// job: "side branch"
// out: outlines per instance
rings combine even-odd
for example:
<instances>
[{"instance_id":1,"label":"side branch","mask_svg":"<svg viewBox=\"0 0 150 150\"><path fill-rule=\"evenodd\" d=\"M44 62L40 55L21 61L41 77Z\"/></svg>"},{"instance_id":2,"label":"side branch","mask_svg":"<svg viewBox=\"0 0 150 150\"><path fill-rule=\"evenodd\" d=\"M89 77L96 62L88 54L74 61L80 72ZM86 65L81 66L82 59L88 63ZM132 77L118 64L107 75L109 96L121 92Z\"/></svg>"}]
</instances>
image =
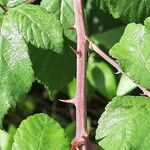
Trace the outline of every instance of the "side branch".
<instances>
[{"instance_id":1,"label":"side branch","mask_svg":"<svg viewBox=\"0 0 150 150\"><path fill-rule=\"evenodd\" d=\"M120 67L116 62L115 60L110 57L99 48L98 46L88 39L88 40L90 44L90 48L92 49L97 53L105 60L115 68L117 69L118 73L122 73L122 69Z\"/></svg>"},{"instance_id":2,"label":"side branch","mask_svg":"<svg viewBox=\"0 0 150 150\"><path fill-rule=\"evenodd\" d=\"M128 77L129 76L125 75L123 71L115 60L113 59L101 50L98 46L88 39L88 40L90 44L90 48L92 49L97 53L105 60L115 68L116 68L118 72L116 73L122 73L126 76ZM145 95L149 97L150 97L150 91L139 85L135 83L143 92L143 95Z\"/></svg>"}]
</instances>

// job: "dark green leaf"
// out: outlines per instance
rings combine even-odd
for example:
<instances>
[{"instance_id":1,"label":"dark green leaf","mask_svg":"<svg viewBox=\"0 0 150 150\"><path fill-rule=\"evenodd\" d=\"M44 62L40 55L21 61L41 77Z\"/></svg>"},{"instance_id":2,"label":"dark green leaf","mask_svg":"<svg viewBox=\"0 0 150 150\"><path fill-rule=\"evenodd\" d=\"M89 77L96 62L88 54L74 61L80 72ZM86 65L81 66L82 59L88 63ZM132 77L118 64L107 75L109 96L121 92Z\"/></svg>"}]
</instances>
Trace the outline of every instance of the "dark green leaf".
<instances>
[{"instance_id":1,"label":"dark green leaf","mask_svg":"<svg viewBox=\"0 0 150 150\"><path fill-rule=\"evenodd\" d=\"M100 0L100 7L105 10L106 9L108 10L110 14L112 14L114 18L120 18L125 21L128 22L142 22L144 21L146 17L150 16L150 1L148 0Z\"/></svg>"},{"instance_id":2,"label":"dark green leaf","mask_svg":"<svg viewBox=\"0 0 150 150\"><path fill-rule=\"evenodd\" d=\"M9 0L0 0L0 4L4 6L4 8L7 4Z\"/></svg>"},{"instance_id":3,"label":"dark green leaf","mask_svg":"<svg viewBox=\"0 0 150 150\"><path fill-rule=\"evenodd\" d=\"M65 53L61 55L53 52L45 51L41 49L37 49L37 48L30 45L30 55L33 66L34 72L35 70L35 75L38 80L45 85L47 89L54 92L59 90L70 82L73 78L75 74L75 56L71 50L67 47L65 47L64 52Z\"/></svg>"},{"instance_id":4,"label":"dark green leaf","mask_svg":"<svg viewBox=\"0 0 150 150\"><path fill-rule=\"evenodd\" d=\"M116 42L118 42L123 33L124 29L124 27L119 27L117 28L111 29L101 33L98 33L91 35L91 38L96 44L104 46L105 48L109 50ZM112 37L113 35L113 39Z\"/></svg>"},{"instance_id":5,"label":"dark green leaf","mask_svg":"<svg viewBox=\"0 0 150 150\"><path fill-rule=\"evenodd\" d=\"M3 12L2 12L0 8L0 27L1 27L4 16Z\"/></svg>"}]
</instances>

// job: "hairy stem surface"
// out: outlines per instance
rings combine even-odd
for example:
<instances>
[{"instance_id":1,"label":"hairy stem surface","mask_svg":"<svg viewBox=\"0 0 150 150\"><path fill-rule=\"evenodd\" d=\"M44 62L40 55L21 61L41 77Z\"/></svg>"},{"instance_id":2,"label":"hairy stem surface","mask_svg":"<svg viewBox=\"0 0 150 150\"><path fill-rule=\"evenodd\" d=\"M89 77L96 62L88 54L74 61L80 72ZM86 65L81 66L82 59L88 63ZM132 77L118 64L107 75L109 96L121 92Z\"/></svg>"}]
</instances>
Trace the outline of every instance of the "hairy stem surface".
<instances>
[{"instance_id":1,"label":"hairy stem surface","mask_svg":"<svg viewBox=\"0 0 150 150\"><path fill-rule=\"evenodd\" d=\"M77 72L76 76L77 80L76 99L75 101L76 111L76 136L72 144L72 150L80 149L83 150L83 149L87 150L88 135L87 132L87 119L86 92L86 73L87 55L87 49L88 51L89 44L86 37L87 37L86 31L85 28L85 22L83 10L82 0L74 0L73 3L74 3L75 21L74 28L76 29L77 37L77 55L76 53L77 59Z\"/></svg>"}]
</instances>

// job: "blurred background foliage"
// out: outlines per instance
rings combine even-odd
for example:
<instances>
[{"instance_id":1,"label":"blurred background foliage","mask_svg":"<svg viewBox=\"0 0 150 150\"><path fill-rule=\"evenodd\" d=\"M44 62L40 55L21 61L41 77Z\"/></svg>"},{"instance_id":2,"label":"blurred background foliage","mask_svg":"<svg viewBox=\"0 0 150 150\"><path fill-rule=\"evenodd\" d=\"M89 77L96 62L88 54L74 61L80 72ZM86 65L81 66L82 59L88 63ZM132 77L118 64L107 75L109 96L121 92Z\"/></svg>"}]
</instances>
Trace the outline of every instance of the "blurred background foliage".
<instances>
[{"instance_id":1,"label":"blurred background foliage","mask_svg":"<svg viewBox=\"0 0 150 150\"><path fill-rule=\"evenodd\" d=\"M49 115L54 118L64 127L67 134L72 140L75 134L75 116L74 107L71 105L65 104L57 100L60 99L66 99L74 97L76 84L76 80L75 78L66 86L57 91L50 91L41 84L36 81L33 85L31 90L26 97L14 108L9 110L8 114L5 117L3 123L3 128L6 130L0 132L0 145L7 150L10 150L11 145L13 142L13 136L17 127L18 127L22 120L33 114L43 112ZM116 70L113 68L106 62L95 53L89 50L87 69L87 93L88 115L88 128L90 133L90 137L94 142L95 138L95 130L97 126L97 122L100 116L103 112L107 104L111 99L117 95L124 95L128 93L135 95L139 92L136 86L133 82L122 75L116 75ZM88 32L91 39L103 50L108 53L110 48L119 40L124 31L126 24L120 20L113 18L109 13L105 12L98 7L100 4L99 0L86 0L84 5L86 17L87 25ZM36 0L35 4L39 4L41 2ZM42 61L38 61L40 62L42 68Z\"/></svg>"}]
</instances>

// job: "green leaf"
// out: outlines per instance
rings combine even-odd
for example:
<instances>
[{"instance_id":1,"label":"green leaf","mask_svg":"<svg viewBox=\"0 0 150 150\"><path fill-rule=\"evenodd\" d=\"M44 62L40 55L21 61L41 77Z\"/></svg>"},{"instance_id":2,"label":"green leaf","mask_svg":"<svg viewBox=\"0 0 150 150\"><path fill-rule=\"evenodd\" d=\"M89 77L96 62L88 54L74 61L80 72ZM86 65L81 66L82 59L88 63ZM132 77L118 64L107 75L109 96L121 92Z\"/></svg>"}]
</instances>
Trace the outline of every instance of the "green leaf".
<instances>
[{"instance_id":1,"label":"green leaf","mask_svg":"<svg viewBox=\"0 0 150 150\"><path fill-rule=\"evenodd\" d=\"M4 6L4 8L7 4L9 0L0 0L0 4Z\"/></svg>"},{"instance_id":2,"label":"green leaf","mask_svg":"<svg viewBox=\"0 0 150 150\"><path fill-rule=\"evenodd\" d=\"M118 43L110 50L110 54L115 58L118 59L118 63L119 62L121 67L128 77L132 79L132 80L146 88L150 88L150 75L149 77L150 71L150 67L149 62L150 48L149 50L150 44L150 23L148 23L148 20L150 20L150 18L148 18L145 23L145 25L138 24L132 23L127 26L123 35Z\"/></svg>"},{"instance_id":3,"label":"green leaf","mask_svg":"<svg viewBox=\"0 0 150 150\"><path fill-rule=\"evenodd\" d=\"M110 14L112 14L114 18L120 18L126 22L143 22L147 16L148 17L150 14L150 1L148 0L100 0L100 5L101 9L108 10Z\"/></svg>"},{"instance_id":4,"label":"green leaf","mask_svg":"<svg viewBox=\"0 0 150 150\"><path fill-rule=\"evenodd\" d=\"M72 80L75 75L75 56L71 50L66 46L65 45L64 51L65 52L61 55L53 52L45 51L41 49L37 49L37 48L30 45L30 55L33 66L33 67L35 74L35 75L39 82L43 83L49 91L56 92L62 88L66 85Z\"/></svg>"},{"instance_id":5,"label":"green leaf","mask_svg":"<svg viewBox=\"0 0 150 150\"><path fill-rule=\"evenodd\" d=\"M70 148L69 140L65 137L65 134L63 128L54 120L47 115L40 113L42 114L37 114L33 116L29 117L21 123L21 124L17 130L16 135L15 133L14 141L13 145L12 150L31 150L29 149L36 150L69 150Z\"/></svg>"},{"instance_id":6,"label":"green leaf","mask_svg":"<svg viewBox=\"0 0 150 150\"><path fill-rule=\"evenodd\" d=\"M76 35L74 31L69 29L71 27L73 27L74 23L74 15L73 0L50 0L52 1L46 0L42 0L40 5L42 5L40 6L44 8L49 12L55 14L60 21L64 29L64 32L67 37L72 40L75 41L76 37Z\"/></svg>"},{"instance_id":7,"label":"green leaf","mask_svg":"<svg viewBox=\"0 0 150 150\"><path fill-rule=\"evenodd\" d=\"M0 43L0 80L0 124L1 126L1 121L3 117L6 113L10 106L14 106L18 101L22 100L25 95L26 95L30 88L34 79L33 72L31 65L31 61L30 61L28 53L28 48L22 36L17 30L15 24L12 22L6 17L3 22L2 29L1 27Z\"/></svg>"},{"instance_id":8,"label":"green leaf","mask_svg":"<svg viewBox=\"0 0 150 150\"><path fill-rule=\"evenodd\" d=\"M149 123L150 125L150 98L142 96L128 96L124 97L117 97L113 99L113 101L108 104L105 111L102 115L98 122L99 123L98 127L96 131L96 138L99 142L99 144L103 149L108 150L132 150L130 149L137 150L148 150L150 146L150 133L149 135L150 128Z\"/></svg>"},{"instance_id":9,"label":"green leaf","mask_svg":"<svg viewBox=\"0 0 150 150\"><path fill-rule=\"evenodd\" d=\"M63 38L62 34L63 34L62 28L60 22L54 15L50 14L44 9L39 6L25 4L21 4L21 5L11 9L8 14L12 20L16 23L19 30L23 35L26 41L27 41L39 48L48 49L50 49L58 53L62 52L63 50Z\"/></svg>"},{"instance_id":10,"label":"green leaf","mask_svg":"<svg viewBox=\"0 0 150 150\"><path fill-rule=\"evenodd\" d=\"M117 88L115 77L113 72L110 67L106 63L102 61L100 62L96 62L92 56L89 59L87 73L87 77L89 81L90 84L99 92L104 96L108 98L109 99L111 99L116 96L116 88Z\"/></svg>"},{"instance_id":11,"label":"green leaf","mask_svg":"<svg viewBox=\"0 0 150 150\"><path fill-rule=\"evenodd\" d=\"M124 75L122 75L117 88L117 92L116 92L118 96L122 96L128 93L137 87L137 85L130 79L126 76Z\"/></svg>"}]
</instances>

